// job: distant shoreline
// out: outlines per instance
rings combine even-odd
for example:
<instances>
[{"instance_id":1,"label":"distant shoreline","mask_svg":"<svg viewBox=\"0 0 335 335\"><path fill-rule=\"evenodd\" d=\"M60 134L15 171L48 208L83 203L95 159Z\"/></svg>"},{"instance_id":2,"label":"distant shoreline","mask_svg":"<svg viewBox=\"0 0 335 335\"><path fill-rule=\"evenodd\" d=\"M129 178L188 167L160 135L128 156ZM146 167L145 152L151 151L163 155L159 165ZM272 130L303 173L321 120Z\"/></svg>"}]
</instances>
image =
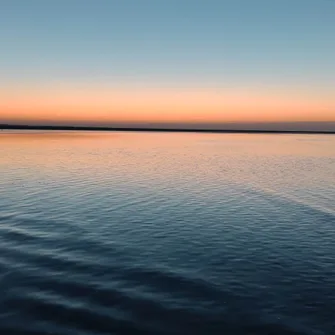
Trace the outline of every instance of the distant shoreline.
<instances>
[{"instance_id":1,"label":"distant shoreline","mask_svg":"<svg viewBox=\"0 0 335 335\"><path fill-rule=\"evenodd\" d=\"M249 130L245 129L241 129L237 130L233 129L199 129L173 128L143 127L103 127L81 126L55 126L33 125L18 125L0 124L0 130L39 130L62 131L101 131L108 132L106 131L115 132L177 132L200 133L248 133L283 134L329 134L327 135L335 134L335 130L333 131L322 131L314 130L316 131L298 130L267 130L253 129Z\"/></svg>"}]
</instances>

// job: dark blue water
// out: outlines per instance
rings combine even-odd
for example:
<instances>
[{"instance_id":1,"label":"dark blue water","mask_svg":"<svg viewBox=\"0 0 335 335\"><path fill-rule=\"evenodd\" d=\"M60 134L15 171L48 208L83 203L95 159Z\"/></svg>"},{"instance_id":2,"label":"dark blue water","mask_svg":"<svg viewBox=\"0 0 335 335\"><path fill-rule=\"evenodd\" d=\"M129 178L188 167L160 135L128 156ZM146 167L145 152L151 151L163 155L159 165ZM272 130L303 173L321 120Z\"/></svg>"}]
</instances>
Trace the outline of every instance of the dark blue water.
<instances>
[{"instance_id":1,"label":"dark blue water","mask_svg":"<svg viewBox=\"0 0 335 335\"><path fill-rule=\"evenodd\" d=\"M239 135L122 133L116 134L73 133L7 133L0 136L0 334L97 334L273 334L317 335L335 334L335 137L312 135Z\"/></svg>"}]
</instances>

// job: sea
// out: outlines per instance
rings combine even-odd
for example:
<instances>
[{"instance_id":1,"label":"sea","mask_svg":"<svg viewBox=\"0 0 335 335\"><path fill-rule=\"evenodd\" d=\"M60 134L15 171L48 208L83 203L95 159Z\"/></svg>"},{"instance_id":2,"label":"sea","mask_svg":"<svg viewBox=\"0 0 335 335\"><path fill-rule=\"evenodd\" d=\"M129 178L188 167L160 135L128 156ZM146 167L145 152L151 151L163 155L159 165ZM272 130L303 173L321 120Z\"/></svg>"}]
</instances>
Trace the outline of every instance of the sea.
<instances>
[{"instance_id":1,"label":"sea","mask_svg":"<svg viewBox=\"0 0 335 335\"><path fill-rule=\"evenodd\" d=\"M69 335L135 334L226 335L335 335L335 135L299 134L219 134L197 133L16 131L1 131L0 136L0 335L39 335L46 334Z\"/></svg>"}]
</instances>

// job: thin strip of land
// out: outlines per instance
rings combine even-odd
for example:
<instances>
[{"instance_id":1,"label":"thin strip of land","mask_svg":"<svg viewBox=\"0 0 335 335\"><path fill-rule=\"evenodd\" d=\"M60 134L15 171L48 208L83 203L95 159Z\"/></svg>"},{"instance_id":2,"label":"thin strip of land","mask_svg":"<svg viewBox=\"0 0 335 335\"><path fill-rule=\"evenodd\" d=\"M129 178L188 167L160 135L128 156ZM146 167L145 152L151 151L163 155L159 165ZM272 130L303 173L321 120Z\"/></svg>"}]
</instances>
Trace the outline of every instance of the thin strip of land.
<instances>
[{"instance_id":1,"label":"thin strip of land","mask_svg":"<svg viewBox=\"0 0 335 335\"><path fill-rule=\"evenodd\" d=\"M206 133L258 133L297 134L335 134L335 130L333 131L323 131L317 130L313 131L305 130L272 130L250 129L201 129L193 128L195 129L175 128L139 127L103 127L81 126L62 126L40 125L20 125L4 124L0 124L0 130L36 130L59 131L99 131L122 132L186 132L193 133L191 132Z\"/></svg>"}]
</instances>

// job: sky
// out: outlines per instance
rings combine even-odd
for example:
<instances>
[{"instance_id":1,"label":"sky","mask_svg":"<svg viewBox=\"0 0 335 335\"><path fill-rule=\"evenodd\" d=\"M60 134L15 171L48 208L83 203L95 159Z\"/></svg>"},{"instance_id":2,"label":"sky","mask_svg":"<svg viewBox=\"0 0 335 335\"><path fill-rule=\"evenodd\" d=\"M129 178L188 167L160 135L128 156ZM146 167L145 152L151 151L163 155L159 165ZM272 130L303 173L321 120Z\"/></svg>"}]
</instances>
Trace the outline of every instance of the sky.
<instances>
[{"instance_id":1,"label":"sky","mask_svg":"<svg viewBox=\"0 0 335 335\"><path fill-rule=\"evenodd\" d=\"M1 0L0 21L0 123L123 125L143 124L188 125L199 127L220 127L227 124L281 124L288 123L318 125L325 122L335 128L335 0L121 0L59 0L55 1L35 0Z\"/></svg>"}]
</instances>

